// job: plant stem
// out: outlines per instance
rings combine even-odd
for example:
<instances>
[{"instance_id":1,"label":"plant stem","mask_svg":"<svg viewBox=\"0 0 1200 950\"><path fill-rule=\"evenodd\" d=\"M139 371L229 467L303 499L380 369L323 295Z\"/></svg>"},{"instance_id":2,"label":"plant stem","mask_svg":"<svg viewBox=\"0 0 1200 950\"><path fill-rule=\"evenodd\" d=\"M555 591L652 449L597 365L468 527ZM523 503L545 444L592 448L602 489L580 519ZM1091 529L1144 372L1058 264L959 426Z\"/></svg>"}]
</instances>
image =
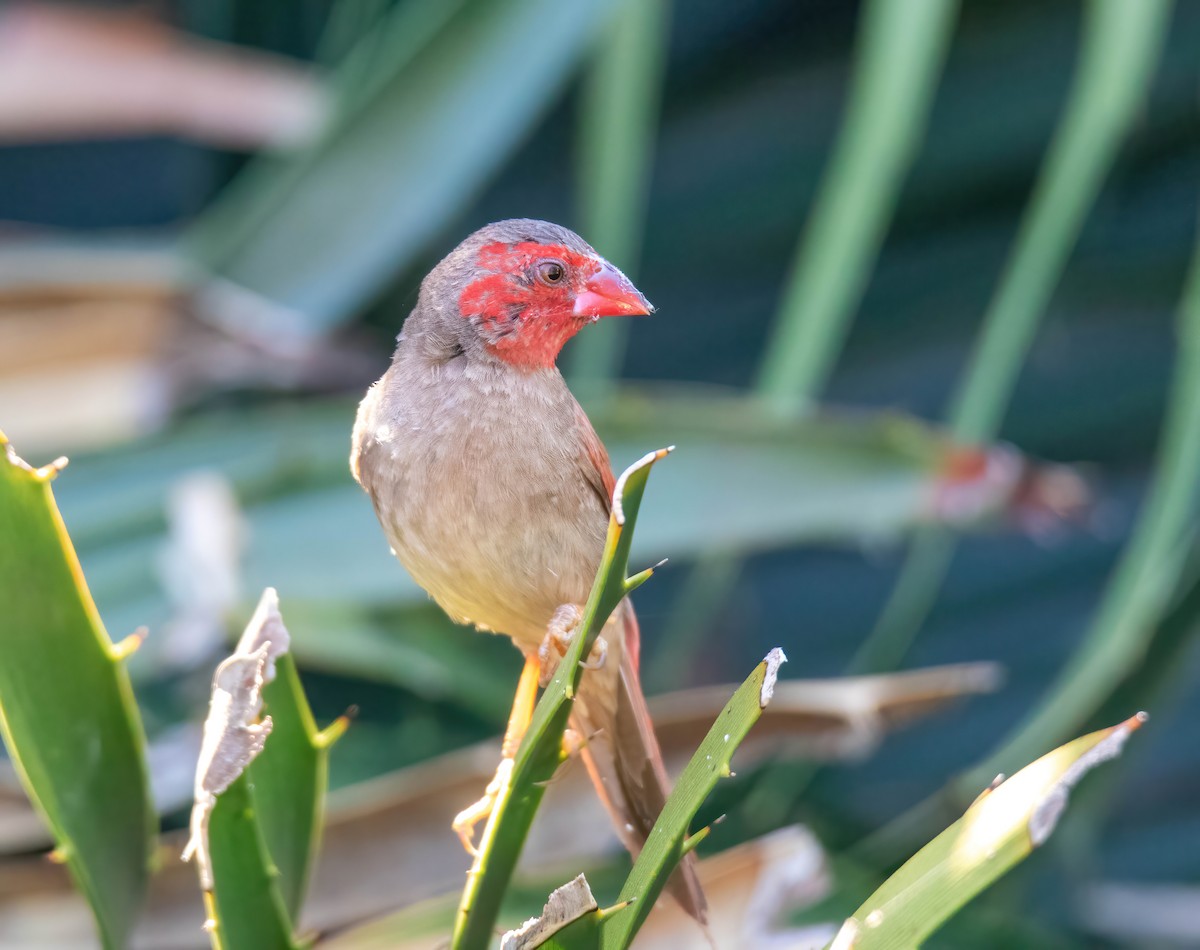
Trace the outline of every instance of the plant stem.
<instances>
[{"instance_id":1,"label":"plant stem","mask_svg":"<svg viewBox=\"0 0 1200 950\"><path fill-rule=\"evenodd\" d=\"M797 250L773 333L766 347L757 387L775 410L788 414L803 408L825 387L895 208L901 186L923 135L958 8L957 0L911 0L905 3L872 0L864 8L852 91L846 119L828 165L808 229Z\"/></svg>"},{"instance_id":2,"label":"plant stem","mask_svg":"<svg viewBox=\"0 0 1200 950\"><path fill-rule=\"evenodd\" d=\"M670 0L625 0L597 47L583 91L579 131L579 214L582 232L599 251L633 276L639 260L655 145L670 21ZM568 375L579 398L590 405L602 405L613 395L629 331L627 320L604 320L574 342L570 351Z\"/></svg>"},{"instance_id":3,"label":"plant stem","mask_svg":"<svg viewBox=\"0 0 1200 950\"><path fill-rule=\"evenodd\" d=\"M1132 4L1119 0L1093 0L1089 5L1079 64L1068 103L1036 185L1005 272L988 309L972 355L947 415L951 432L961 443L980 444L996 438L1036 331L1084 223L1141 103L1156 64L1170 6L1169 0ZM893 669L902 659L936 599L950 565L956 543L937 526L918 534L880 619L851 664L858 673Z\"/></svg>"}]
</instances>

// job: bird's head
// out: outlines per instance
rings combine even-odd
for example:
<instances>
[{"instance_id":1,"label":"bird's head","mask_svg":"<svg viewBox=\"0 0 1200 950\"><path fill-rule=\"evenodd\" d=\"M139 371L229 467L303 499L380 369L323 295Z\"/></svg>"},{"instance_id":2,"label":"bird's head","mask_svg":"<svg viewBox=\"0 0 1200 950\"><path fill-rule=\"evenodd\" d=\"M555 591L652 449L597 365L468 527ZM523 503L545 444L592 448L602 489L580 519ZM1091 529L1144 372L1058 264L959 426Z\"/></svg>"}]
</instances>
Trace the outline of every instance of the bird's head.
<instances>
[{"instance_id":1,"label":"bird's head","mask_svg":"<svg viewBox=\"0 0 1200 950\"><path fill-rule=\"evenodd\" d=\"M582 328L603 316L648 315L654 308L625 276L572 231L540 220L515 219L492 223L471 235L432 271L422 292L439 296L444 313L453 307L453 314L492 356L521 369L552 368L563 344Z\"/></svg>"}]
</instances>

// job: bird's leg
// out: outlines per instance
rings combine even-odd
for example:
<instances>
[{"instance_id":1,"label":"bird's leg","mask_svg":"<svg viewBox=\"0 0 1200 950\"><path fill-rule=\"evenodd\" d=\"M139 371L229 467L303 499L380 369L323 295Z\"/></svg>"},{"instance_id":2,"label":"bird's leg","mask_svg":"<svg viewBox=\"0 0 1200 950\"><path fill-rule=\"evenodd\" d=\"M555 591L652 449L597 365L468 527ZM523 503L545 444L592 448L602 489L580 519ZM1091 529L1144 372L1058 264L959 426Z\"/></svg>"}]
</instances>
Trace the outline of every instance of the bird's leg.
<instances>
[{"instance_id":1,"label":"bird's leg","mask_svg":"<svg viewBox=\"0 0 1200 950\"><path fill-rule=\"evenodd\" d=\"M579 607L573 604L562 604L555 612L547 628L547 633L540 646L537 654L541 664L540 685L544 688L549 683L570 646L582 617L582 612ZM607 657L607 644L603 636L597 636L587 660L582 663L585 669L600 669L604 667Z\"/></svg>"},{"instance_id":2,"label":"bird's leg","mask_svg":"<svg viewBox=\"0 0 1200 950\"><path fill-rule=\"evenodd\" d=\"M540 662L536 655L527 656L518 684L502 745L502 760L480 799L457 814L452 823L452 828L459 837L468 853L476 857L478 853L473 843L474 828L477 823L489 817L499 795L510 779L515 755L519 748L532 717L538 687Z\"/></svg>"}]
</instances>

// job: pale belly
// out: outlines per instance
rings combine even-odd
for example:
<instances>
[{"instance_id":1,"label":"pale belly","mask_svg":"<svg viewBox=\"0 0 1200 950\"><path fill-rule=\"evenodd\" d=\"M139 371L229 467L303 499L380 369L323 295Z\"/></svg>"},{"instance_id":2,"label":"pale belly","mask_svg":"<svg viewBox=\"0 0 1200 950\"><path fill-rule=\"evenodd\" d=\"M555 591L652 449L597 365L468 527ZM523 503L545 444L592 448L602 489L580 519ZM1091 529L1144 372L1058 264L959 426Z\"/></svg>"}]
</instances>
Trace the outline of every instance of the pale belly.
<instances>
[{"instance_id":1,"label":"pale belly","mask_svg":"<svg viewBox=\"0 0 1200 950\"><path fill-rule=\"evenodd\" d=\"M413 577L454 620L511 636L524 651L536 650L555 610L563 603L584 604L602 553L607 516L593 490L581 476L572 438L574 404L563 386L561 394L540 389L510 391L481 398L423 400L419 391L401 407L364 403L355 435L360 468L369 465L371 474L363 479L394 552Z\"/></svg>"}]
</instances>

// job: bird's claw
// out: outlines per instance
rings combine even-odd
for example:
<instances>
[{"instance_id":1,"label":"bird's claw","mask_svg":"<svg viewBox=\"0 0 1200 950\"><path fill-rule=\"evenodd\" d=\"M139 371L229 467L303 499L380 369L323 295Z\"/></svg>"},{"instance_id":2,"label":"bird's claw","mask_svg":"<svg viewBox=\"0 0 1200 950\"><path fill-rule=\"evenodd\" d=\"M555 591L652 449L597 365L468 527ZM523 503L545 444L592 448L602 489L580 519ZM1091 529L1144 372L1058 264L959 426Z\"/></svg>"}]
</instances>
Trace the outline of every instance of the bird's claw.
<instances>
[{"instance_id":1,"label":"bird's claw","mask_svg":"<svg viewBox=\"0 0 1200 950\"><path fill-rule=\"evenodd\" d=\"M605 667L607 660L607 643L603 636L597 636L589 653L589 659L582 662L583 668L589 670L599 670Z\"/></svg>"},{"instance_id":2,"label":"bird's claw","mask_svg":"<svg viewBox=\"0 0 1200 950\"><path fill-rule=\"evenodd\" d=\"M474 843L474 829L477 823L490 817L500 793L510 781L513 768L513 758L504 757L501 761L492 779L486 787L483 796L478 800L458 813L452 821L452 829L458 836L465 850L474 858L479 857L479 850Z\"/></svg>"},{"instance_id":3,"label":"bird's claw","mask_svg":"<svg viewBox=\"0 0 1200 950\"><path fill-rule=\"evenodd\" d=\"M547 633L538 650L538 657L540 665L539 685L543 688L547 686L555 673L561 660L566 654L573 640L582 616L580 609L572 604L564 604L557 609L548 626ZM605 666L607 658L607 644L603 636L598 636L594 642L587 660L581 662L584 669L592 670L601 669Z\"/></svg>"},{"instance_id":4,"label":"bird's claw","mask_svg":"<svg viewBox=\"0 0 1200 950\"><path fill-rule=\"evenodd\" d=\"M568 728L564 732L562 742L561 752L563 760L571 759L584 749L587 744L585 737L574 729Z\"/></svg>"}]
</instances>

